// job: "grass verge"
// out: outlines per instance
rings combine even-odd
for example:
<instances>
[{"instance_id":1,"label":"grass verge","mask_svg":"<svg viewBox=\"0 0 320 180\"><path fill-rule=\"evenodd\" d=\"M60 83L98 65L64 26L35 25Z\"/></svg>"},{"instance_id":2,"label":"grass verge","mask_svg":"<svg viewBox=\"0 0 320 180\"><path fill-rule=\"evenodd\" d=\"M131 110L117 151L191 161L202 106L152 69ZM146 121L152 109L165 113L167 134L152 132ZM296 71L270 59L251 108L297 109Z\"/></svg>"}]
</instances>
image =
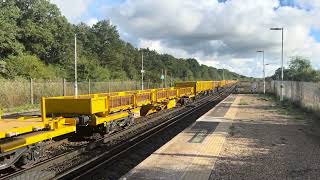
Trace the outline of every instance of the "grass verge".
<instances>
[{"instance_id":1,"label":"grass verge","mask_svg":"<svg viewBox=\"0 0 320 180\"><path fill-rule=\"evenodd\" d=\"M11 108L6 108L2 109L2 113L19 113L24 112L31 111L39 109L39 104L33 104L35 105L30 104L26 104L24 105Z\"/></svg>"}]
</instances>

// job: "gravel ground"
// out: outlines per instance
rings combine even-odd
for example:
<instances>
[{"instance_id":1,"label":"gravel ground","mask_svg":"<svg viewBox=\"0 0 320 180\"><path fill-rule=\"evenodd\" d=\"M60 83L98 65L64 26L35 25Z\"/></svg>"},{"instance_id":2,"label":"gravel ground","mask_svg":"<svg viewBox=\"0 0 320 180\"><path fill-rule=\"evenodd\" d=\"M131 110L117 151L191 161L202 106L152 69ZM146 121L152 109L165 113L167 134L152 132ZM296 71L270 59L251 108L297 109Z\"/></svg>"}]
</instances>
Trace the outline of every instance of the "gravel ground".
<instances>
[{"instance_id":1,"label":"gravel ground","mask_svg":"<svg viewBox=\"0 0 320 180\"><path fill-rule=\"evenodd\" d=\"M239 110L231 128L230 134L215 164L215 166L211 174L210 179L320 179L320 135L319 120L311 115L292 106L283 106L268 96L250 95L240 95L241 99L238 106Z\"/></svg>"}]
</instances>

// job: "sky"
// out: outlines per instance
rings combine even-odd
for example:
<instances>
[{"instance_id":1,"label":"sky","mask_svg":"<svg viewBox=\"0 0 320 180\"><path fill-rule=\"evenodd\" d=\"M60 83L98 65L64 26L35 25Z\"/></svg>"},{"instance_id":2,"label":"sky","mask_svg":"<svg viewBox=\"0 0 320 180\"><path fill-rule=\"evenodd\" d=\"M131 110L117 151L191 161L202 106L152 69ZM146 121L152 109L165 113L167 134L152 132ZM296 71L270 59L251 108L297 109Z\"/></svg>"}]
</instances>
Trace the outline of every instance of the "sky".
<instances>
[{"instance_id":1,"label":"sky","mask_svg":"<svg viewBox=\"0 0 320 180\"><path fill-rule=\"evenodd\" d=\"M64 16L72 23L84 22L91 26L100 20L107 19L117 26L122 39L131 43L138 48L147 48L155 50L161 53L167 53L179 58L196 58L200 63L218 68L224 68L247 76L262 77L262 54L255 51L259 50L265 50L266 75L272 75L276 69L281 66L281 31L270 31L270 27L284 27L284 65L287 66L291 56L304 56L310 59L312 64L316 69L320 69L320 0L193 0L76 0L49 0L60 8Z\"/></svg>"}]
</instances>

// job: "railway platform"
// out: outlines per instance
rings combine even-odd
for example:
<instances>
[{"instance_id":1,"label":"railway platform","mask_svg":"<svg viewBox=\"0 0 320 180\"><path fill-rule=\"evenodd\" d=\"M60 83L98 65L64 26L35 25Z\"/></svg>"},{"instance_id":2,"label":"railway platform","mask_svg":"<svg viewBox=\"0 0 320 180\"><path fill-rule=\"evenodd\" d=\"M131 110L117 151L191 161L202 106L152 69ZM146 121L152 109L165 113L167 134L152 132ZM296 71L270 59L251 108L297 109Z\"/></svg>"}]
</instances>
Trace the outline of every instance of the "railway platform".
<instances>
[{"instance_id":1,"label":"railway platform","mask_svg":"<svg viewBox=\"0 0 320 180\"><path fill-rule=\"evenodd\" d=\"M319 179L320 175L320 144L319 140L320 134L319 118L311 113L294 106L288 102L288 104L280 103L276 97L253 94L239 94L230 96L208 112L199 118L189 127L184 130L148 157L122 177L121 180L142 179L195 179L199 180L218 179Z\"/></svg>"},{"instance_id":2,"label":"railway platform","mask_svg":"<svg viewBox=\"0 0 320 180\"><path fill-rule=\"evenodd\" d=\"M232 121L236 114L237 108L233 107L239 103L239 98L235 95L230 95L230 96L196 120L197 121L187 128L155 152L133 169L120 179L126 180L131 179L209 179L214 163L221 150L227 135L228 135Z\"/></svg>"}]
</instances>

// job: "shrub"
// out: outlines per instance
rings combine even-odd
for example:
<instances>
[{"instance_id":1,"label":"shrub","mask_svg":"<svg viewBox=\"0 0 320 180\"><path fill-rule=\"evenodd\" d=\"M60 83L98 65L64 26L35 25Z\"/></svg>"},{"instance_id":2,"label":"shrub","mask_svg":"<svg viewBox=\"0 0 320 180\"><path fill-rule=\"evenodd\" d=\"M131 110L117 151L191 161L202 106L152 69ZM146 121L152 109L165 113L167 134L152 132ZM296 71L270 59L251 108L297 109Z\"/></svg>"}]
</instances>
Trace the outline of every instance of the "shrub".
<instances>
[{"instance_id":1,"label":"shrub","mask_svg":"<svg viewBox=\"0 0 320 180\"><path fill-rule=\"evenodd\" d=\"M6 71L5 75L8 78L12 79L18 76L25 78L32 78L51 79L56 77L56 75L55 68L51 66L46 66L37 56L31 55L22 55L18 56L9 56L6 60Z\"/></svg>"}]
</instances>

